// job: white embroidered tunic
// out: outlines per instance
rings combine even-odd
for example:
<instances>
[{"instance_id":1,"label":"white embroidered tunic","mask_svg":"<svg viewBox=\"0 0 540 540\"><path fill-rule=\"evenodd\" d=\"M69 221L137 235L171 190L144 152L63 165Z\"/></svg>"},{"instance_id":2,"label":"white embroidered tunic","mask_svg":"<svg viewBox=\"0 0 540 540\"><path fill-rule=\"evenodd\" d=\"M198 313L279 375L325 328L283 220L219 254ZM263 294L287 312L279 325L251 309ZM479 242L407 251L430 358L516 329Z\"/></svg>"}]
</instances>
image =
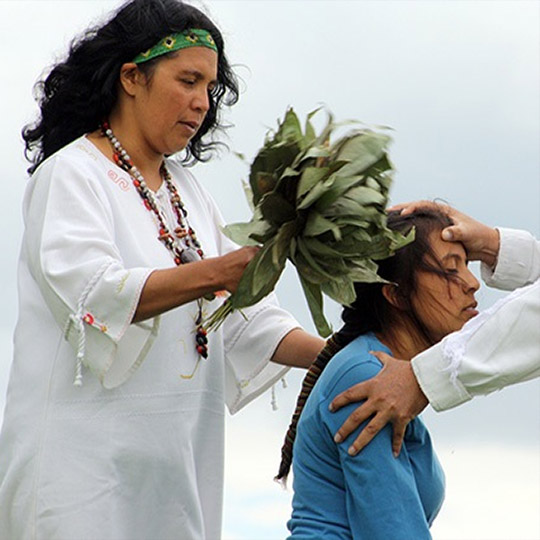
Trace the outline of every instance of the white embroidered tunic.
<instances>
[{"instance_id":1,"label":"white embroidered tunic","mask_svg":"<svg viewBox=\"0 0 540 540\"><path fill-rule=\"evenodd\" d=\"M0 539L218 539L221 533L224 445L224 403L233 413L277 381L287 369L268 362L280 340L299 323L278 307L273 296L246 311L247 321L238 313L230 317L220 330L209 334L209 359L201 361L192 378L197 362L194 341L196 302L188 304L140 324L130 324L146 279L153 270L175 266L170 253L160 241L152 213L147 211L127 174L104 157L84 136L65 147L43 163L30 180L24 200L25 229L19 267L19 318L15 334L15 354L9 382L4 423L0 437ZM208 258L236 248L219 230L222 219L213 201L189 172L170 160L167 166L189 213L188 218ZM84 357L80 387L72 384L77 375L77 353ZM164 185L157 195L162 205L170 204ZM212 312L220 302L206 303L206 312Z\"/></svg>"}]
</instances>

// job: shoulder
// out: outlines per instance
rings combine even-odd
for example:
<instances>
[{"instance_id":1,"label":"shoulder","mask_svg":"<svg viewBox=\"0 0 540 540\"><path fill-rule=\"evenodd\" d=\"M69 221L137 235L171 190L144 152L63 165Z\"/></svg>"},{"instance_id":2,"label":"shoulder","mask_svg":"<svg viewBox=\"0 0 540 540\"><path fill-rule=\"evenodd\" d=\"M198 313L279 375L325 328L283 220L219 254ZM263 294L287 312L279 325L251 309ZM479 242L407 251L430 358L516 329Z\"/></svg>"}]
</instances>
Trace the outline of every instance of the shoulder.
<instances>
[{"instance_id":1,"label":"shoulder","mask_svg":"<svg viewBox=\"0 0 540 540\"><path fill-rule=\"evenodd\" d=\"M92 143L82 136L59 150L42 162L30 178L29 186L36 185L56 187L63 189L70 190L83 184L93 185L106 184L105 179L125 187L126 192L129 188L129 180L126 174L122 174L121 169L115 172L116 166L107 160Z\"/></svg>"},{"instance_id":2,"label":"shoulder","mask_svg":"<svg viewBox=\"0 0 540 540\"><path fill-rule=\"evenodd\" d=\"M374 351L378 351L391 352L372 333L359 336L336 354L331 360L323 372L318 383L325 398L331 399L354 384L367 380L373 377L382 369L382 365L378 359L369 352Z\"/></svg>"},{"instance_id":3,"label":"shoulder","mask_svg":"<svg viewBox=\"0 0 540 540\"><path fill-rule=\"evenodd\" d=\"M84 170L94 164L96 167L102 157L99 154L99 150L88 141L84 135L76 139L53 154L41 163L32 176L42 176L59 167L73 168L76 169L80 168Z\"/></svg>"},{"instance_id":4,"label":"shoulder","mask_svg":"<svg viewBox=\"0 0 540 540\"><path fill-rule=\"evenodd\" d=\"M131 183L128 176L119 169L104 156L84 137L80 137L59 150L42 162L30 178L26 188L23 208L45 207L55 201L59 204L88 204L92 201L99 205L105 206L113 191L119 191L124 197L131 189Z\"/></svg>"},{"instance_id":5,"label":"shoulder","mask_svg":"<svg viewBox=\"0 0 540 540\"><path fill-rule=\"evenodd\" d=\"M318 379L312 392L307 401L305 409L300 418L299 426L308 422L310 427L317 430L323 429L329 434L334 434L354 409L358 407L358 403L352 403L340 409L336 412L330 412L328 407L330 402L340 393L359 383L374 377L382 369L382 365L378 359L369 352L378 350L386 352L390 352L373 334L369 333L358 337L337 353L330 361Z\"/></svg>"}]
</instances>

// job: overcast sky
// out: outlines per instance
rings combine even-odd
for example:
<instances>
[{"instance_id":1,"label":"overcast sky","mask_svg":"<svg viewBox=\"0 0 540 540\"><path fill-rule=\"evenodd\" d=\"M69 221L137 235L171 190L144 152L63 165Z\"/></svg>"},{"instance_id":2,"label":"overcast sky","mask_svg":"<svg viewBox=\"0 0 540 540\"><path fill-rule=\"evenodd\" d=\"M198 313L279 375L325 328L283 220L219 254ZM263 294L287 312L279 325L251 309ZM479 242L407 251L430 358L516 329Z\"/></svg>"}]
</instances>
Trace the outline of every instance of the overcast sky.
<instances>
[{"instance_id":1,"label":"overcast sky","mask_svg":"<svg viewBox=\"0 0 540 540\"><path fill-rule=\"evenodd\" d=\"M353 119L394 128L391 155L397 170L391 196L394 202L439 197L490 225L523 228L540 237L540 34L540 3L536 1L449 0L445 1L304 1L210 0L196 3L211 15L225 35L229 57L243 80L241 101L227 117L233 125L227 138L230 148L252 158L263 142L264 134L291 105L303 116L323 102L339 120ZM447 475L447 500L431 531L436 540L540 539L540 383L533 380L439 415L428 410L424 415ZM42 71L64 53L70 38L120 4L115 1L0 0L1 98L0 102L3 193L1 271L3 308L0 312L0 408L3 402L11 358L11 337L16 318L16 259L22 231L21 202L26 180L19 129L36 114L31 87ZM279 411L272 412L268 393L228 421L226 496L224 532L225 538L253 540L284 538L291 495L272 482L279 460L280 446L302 378L299 372L287 376L288 388L277 388ZM217 160L195 168L197 176L212 191L228 222L249 219L240 180L247 177L248 167L226 152ZM277 290L281 301L309 330L313 329L295 274L290 268ZM482 308L490 306L501 294L483 289L477 294ZM328 304L328 313L335 326L339 326L339 308Z\"/></svg>"}]
</instances>

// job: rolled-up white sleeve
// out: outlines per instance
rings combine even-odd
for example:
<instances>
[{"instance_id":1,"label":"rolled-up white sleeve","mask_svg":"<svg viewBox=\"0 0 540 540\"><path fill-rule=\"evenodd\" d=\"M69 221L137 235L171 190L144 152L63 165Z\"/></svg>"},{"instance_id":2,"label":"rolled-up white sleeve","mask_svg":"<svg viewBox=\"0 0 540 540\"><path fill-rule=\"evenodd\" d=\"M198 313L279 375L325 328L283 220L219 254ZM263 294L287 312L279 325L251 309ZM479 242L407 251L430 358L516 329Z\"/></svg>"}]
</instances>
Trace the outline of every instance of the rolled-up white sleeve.
<instances>
[{"instance_id":1,"label":"rolled-up white sleeve","mask_svg":"<svg viewBox=\"0 0 540 540\"><path fill-rule=\"evenodd\" d=\"M131 324L143 288L152 268L125 268L114 240L114 220L106 197L101 193L99 184L81 173L70 160L54 158L43 164L34 177L25 199L25 250L30 270L52 314L82 362L95 374L106 387L113 387L123 383L142 361L157 331L159 318L139 324Z\"/></svg>"},{"instance_id":2,"label":"rolled-up white sleeve","mask_svg":"<svg viewBox=\"0 0 540 540\"><path fill-rule=\"evenodd\" d=\"M274 294L272 294L254 306L242 309L242 313L234 312L227 319L224 324L225 359L226 379L226 402L230 412L235 413L270 387L287 373L290 368L270 362L275 351L282 340L290 331L300 327L299 323L287 312L279 307Z\"/></svg>"},{"instance_id":3,"label":"rolled-up white sleeve","mask_svg":"<svg viewBox=\"0 0 540 540\"><path fill-rule=\"evenodd\" d=\"M467 323L462 330L449 335L438 344L412 359L412 367L421 388L435 410L440 411L446 410L461 404L478 395L484 395L511 385L540 376L540 279L529 286L516 290L490 308Z\"/></svg>"},{"instance_id":4,"label":"rolled-up white sleeve","mask_svg":"<svg viewBox=\"0 0 540 540\"><path fill-rule=\"evenodd\" d=\"M540 241L536 240L529 232L520 230L499 228L500 246L497 263L494 270L483 263L481 267L482 278L487 285L504 290L511 290L531 283L540 278Z\"/></svg>"}]
</instances>

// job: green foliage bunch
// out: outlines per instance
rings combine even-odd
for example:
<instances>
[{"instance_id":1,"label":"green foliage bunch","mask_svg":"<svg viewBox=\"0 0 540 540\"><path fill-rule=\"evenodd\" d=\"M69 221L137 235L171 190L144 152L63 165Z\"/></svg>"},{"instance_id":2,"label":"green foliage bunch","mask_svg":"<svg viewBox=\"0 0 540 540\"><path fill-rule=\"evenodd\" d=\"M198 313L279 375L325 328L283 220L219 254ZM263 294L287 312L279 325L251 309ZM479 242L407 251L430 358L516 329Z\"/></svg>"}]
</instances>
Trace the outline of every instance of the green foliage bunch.
<instances>
[{"instance_id":1,"label":"green foliage bunch","mask_svg":"<svg viewBox=\"0 0 540 540\"><path fill-rule=\"evenodd\" d=\"M387 147L391 140L385 132L356 127L331 144L331 134L341 126L333 122L332 114L318 136L311 122L315 111L307 115L304 131L296 114L291 107L276 131L269 132L263 145L251 165L249 180L253 214L250 222L227 225L223 232L240 245L262 245L260 250L246 268L237 289L207 320L209 330L218 326L232 310L255 304L273 290L288 260L296 267L318 334L326 338L332 331L323 313L323 293L343 305L348 305L355 300L354 282L380 282L375 261L385 258L414 238L412 234L405 237L387 228L385 210L392 178L392 166L387 154Z\"/></svg>"}]
</instances>

